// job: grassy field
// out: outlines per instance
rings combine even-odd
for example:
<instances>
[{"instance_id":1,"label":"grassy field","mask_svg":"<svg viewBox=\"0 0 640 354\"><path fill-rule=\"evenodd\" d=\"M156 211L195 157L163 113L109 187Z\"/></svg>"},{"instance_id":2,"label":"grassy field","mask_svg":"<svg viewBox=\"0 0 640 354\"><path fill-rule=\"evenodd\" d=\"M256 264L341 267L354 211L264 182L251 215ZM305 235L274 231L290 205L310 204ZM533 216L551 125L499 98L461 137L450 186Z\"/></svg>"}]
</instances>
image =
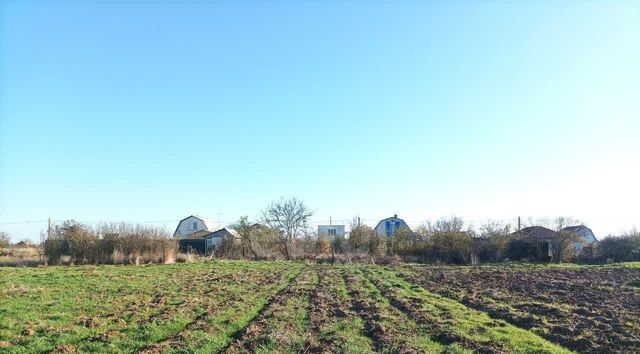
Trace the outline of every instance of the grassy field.
<instances>
[{"instance_id":1,"label":"grassy field","mask_svg":"<svg viewBox=\"0 0 640 354\"><path fill-rule=\"evenodd\" d=\"M461 353L484 352L531 353L599 352L640 352L640 269L639 265L566 267L522 266L444 267L413 265L376 266L366 265L316 265L288 262L213 261L204 263L139 266L88 266L32 268L0 268L0 353L80 352L125 353L249 353Z\"/></svg>"}]
</instances>

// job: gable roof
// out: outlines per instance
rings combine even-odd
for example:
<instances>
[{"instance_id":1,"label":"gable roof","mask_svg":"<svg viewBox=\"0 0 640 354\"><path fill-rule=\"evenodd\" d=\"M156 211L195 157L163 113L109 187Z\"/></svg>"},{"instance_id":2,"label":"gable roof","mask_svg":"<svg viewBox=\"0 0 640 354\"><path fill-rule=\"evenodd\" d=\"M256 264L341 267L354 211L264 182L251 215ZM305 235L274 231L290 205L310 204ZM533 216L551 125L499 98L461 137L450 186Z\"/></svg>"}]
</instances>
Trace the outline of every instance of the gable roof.
<instances>
[{"instance_id":1,"label":"gable roof","mask_svg":"<svg viewBox=\"0 0 640 354\"><path fill-rule=\"evenodd\" d=\"M514 233L514 234L532 238L541 239L552 239L556 232L547 228L540 226L529 226L531 227L526 227Z\"/></svg>"},{"instance_id":2,"label":"gable roof","mask_svg":"<svg viewBox=\"0 0 640 354\"><path fill-rule=\"evenodd\" d=\"M177 233L181 223L190 218L195 218L203 222L207 231L213 231L221 228L217 227L216 224L207 218L195 215L191 215L179 221L175 231L174 230L174 235Z\"/></svg>"}]
</instances>

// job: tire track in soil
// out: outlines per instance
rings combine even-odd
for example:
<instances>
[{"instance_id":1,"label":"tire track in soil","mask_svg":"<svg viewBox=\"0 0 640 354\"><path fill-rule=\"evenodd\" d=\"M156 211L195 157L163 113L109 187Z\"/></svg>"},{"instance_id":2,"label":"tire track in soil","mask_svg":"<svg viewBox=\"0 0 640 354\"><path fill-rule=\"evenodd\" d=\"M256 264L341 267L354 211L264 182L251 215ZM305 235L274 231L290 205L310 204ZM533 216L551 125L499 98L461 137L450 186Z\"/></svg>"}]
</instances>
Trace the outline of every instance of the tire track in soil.
<instances>
[{"instance_id":1,"label":"tire track in soil","mask_svg":"<svg viewBox=\"0 0 640 354\"><path fill-rule=\"evenodd\" d=\"M254 318L248 325L238 331L232 336L233 340L219 353L231 354L247 352L254 352L256 348L266 336L266 330L268 329L269 321L277 311L270 312L276 308L282 307L287 301L291 297L310 295L308 289L304 289L304 285L302 279L316 270L302 269L296 276L287 287L284 288L267 301Z\"/></svg>"},{"instance_id":2,"label":"tire track in soil","mask_svg":"<svg viewBox=\"0 0 640 354\"><path fill-rule=\"evenodd\" d=\"M206 319L210 316L215 314L225 309L248 302L245 298L232 294L228 289L212 288L207 292L210 294L217 291L221 291L233 295L229 297L212 297L218 301L206 303L206 310L202 312L189 322L179 331L170 335L159 342L151 344L140 349L136 353L145 354L152 354L165 352L169 349L184 349L185 345L184 336L185 333L196 329L201 329L206 332L211 332L213 327ZM256 286L257 290L262 286L269 283L275 283L283 278L281 273L270 273L262 278ZM248 277L239 277L241 278L233 280L239 283L247 283L253 281ZM204 297L210 300L211 297ZM220 307L221 303L225 306ZM252 289L246 289L249 291Z\"/></svg>"},{"instance_id":3,"label":"tire track in soil","mask_svg":"<svg viewBox=\"0 0 640 354\"><path fill-rule=\"evenodd\" d=\"M416 348L412 348L408 346L406 341L394 341L393 338L401 338L404 336L397 329L385 327L382 323L382 319L381 314L385 311L382 307L364 294L358 285L362 286L361 281L351 270L343 270L342 275L351 299L351 309L364 321L364 335L370 338L372 341L376 352L385 352L385 349L396 348L391 352L404 354L417 353L422 352Z\"/></svg>"},{"instance_id":4,"label":"tire track in soil","mask_svg":"<svg viewBox=\"0 0 640 354\"><path fill-rule=\"evenodd\" d=\"M456 343L465 348L470 349L477 353L484 353L488 354L495 353L507 353L504 348L500 343L491 342L485 343L478 342L466 337L453 333L440 324L440 319L429 314L421 309L422 299L412 297L412 301L403 301L397 294L398 290L388 286L379 279L374 277L369 273L365 271L365 276L381 293L393 306L417 322L422 326L426 327L432 338L436 341L444 345L450 345Z\"/></svg>"}]
</instances>

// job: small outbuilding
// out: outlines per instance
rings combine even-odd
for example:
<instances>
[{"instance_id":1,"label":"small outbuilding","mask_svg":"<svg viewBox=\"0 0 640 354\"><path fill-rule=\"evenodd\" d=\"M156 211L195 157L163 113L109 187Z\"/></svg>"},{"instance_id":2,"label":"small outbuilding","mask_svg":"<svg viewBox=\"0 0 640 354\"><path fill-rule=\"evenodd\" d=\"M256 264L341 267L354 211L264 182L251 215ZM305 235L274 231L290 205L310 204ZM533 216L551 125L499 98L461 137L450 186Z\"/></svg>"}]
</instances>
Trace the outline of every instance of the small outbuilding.
<instances>
[{"instance_id":1,"label":"small outbuilding","mask_svg":"<svg viewBox=\"0 0 640 354\"><path fill-rule=\"evenodd\" d=\"M236 230L228 228L221 228L212 232L205 232L199 231L193 234L188 238L179 239L180 250L183 252L193 252L203 254L211 254L221 247L226 240L233 243L240 243L240 238Z\"/></svg>"},{"instance_id":2,"label":"small outbuilding","mask_svg":"<svg viewBox=\"0 0 640 354\"><path fill-rule=\"evenodd\" d=\"M223 228L209 233L202 236L205 241L205 246L208 251L212 249L218 249L223 243L225 239L230 241L236 243L240 241L240 237L236 230L228 228Z\"/></svg>"}]
</instances>

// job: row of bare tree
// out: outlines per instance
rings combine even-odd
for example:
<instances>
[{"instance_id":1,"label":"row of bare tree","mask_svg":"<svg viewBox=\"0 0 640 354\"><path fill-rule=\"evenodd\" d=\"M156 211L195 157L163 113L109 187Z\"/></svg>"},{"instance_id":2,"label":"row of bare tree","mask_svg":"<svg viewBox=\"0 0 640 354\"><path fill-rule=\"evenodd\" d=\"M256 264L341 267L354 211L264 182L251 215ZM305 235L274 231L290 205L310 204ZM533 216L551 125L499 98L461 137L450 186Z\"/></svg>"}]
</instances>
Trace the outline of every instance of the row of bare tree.
<instances>
[{"instance_id":1,"label":"row of bare tree","mask_svg":"<svg viewBox=\"0 0 640 354\"><path fill-rule=\"evenodd\" d=\"M312 215L311 210L300 200L293 198L272 202L262 213L261 224L252 224L245 216L232 226L239 232L242 240L241 245L235 249L228 247L228 254L258 259L283 257L287 259L309 257L374 258L396 256L412 261L464 264L480 262L523 261L554 261L558 262L577 261L595 262L640 260L640 238L637 232L618 237L609 237L594 246L585 247L582 254L576 254L575 245L580 239L576 234L562 231L565 226L581 223L571 218L561 217L551 221L537 220L535 224L541 224L556 231L552 239L543 241L552 249L550 257L540 240L524 237L514 236L515 229L510 225L497 222L487 222L477 230L465 226L464 220L458 217L444 218L420 226L414 230L397 229L391 237L377 235L371 227L359 224L355 217L351 223L349 237L319 238L309 227L309 219Z\"/></svg>"},{"instance_id":2,"label":"row of bare tree","mask_svg":"<svg viewBox=\"0 0 640 354\"><path fill-rule=\"evenodd\" d=\"M440 263L469 264L480 262L498 262L510 260L539 261L550 259L537 239L514 236L512 225L489 221L476 230L465 226L464 220L457 217L445 218L419 226L415 230L397 229L392 237L380 236L370 226L360 224L355 217L350 226L349 237L322 238L315 234L309 226L309 220L313 213L303 202L295 198L273 201L262 213L258 223L251 223L246 215L230 226L237 231L241 239L239 243L226 239L217 256L258 259L298 259L302 258L373 259L392 256L412 261ZM65 258L69 263L80 264L170 262L175 260L178 248L177 241L163 229L138 225L118 224L108 224L92 227L70 220L52 229L42 247L44 257L50 263L58 263ZM551 260L560 262L578 260L587 262L624 261L640 261L640 233L635 230L627 234L603 239L593 247L586 247L584 253L576 256L574 245L577 235L560 231L568 224L576 224L575 220L559 218L545 225L558 231L550 241L552 252ZM1 242L8 243L8 235L2 235Z\"/></svg>"}]
</instances>

